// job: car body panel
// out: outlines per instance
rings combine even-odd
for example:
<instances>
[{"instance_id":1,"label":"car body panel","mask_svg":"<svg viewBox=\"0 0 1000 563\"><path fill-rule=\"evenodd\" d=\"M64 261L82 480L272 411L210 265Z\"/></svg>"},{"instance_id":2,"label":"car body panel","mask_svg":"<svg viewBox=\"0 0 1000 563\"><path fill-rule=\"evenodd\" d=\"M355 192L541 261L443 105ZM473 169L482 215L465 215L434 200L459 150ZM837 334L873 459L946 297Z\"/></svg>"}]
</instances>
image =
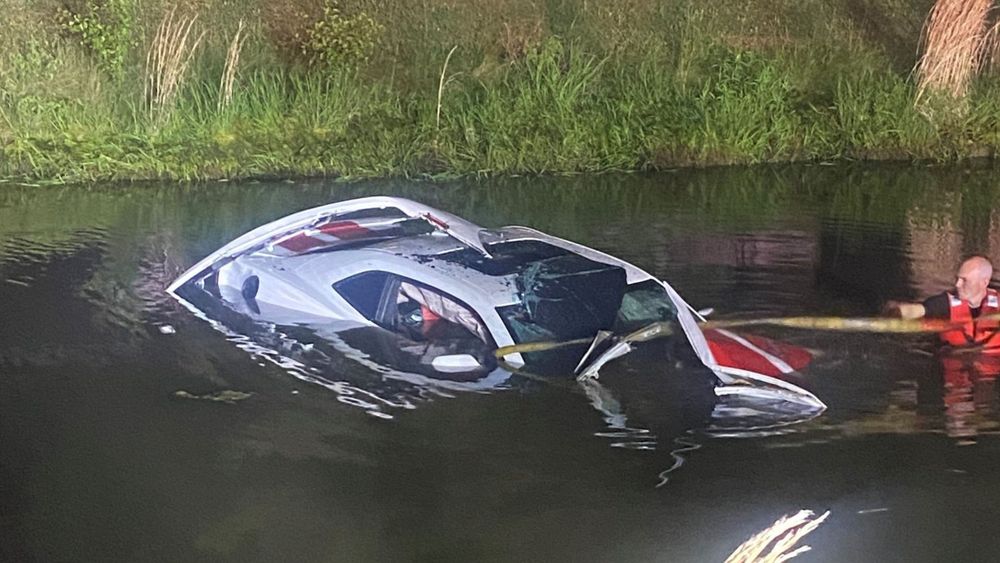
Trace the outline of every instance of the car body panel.
<instances>
[{"instance_id":1,"label":"car body panel","mask_svg":"<svg viewBox=\"0 0 1000 563\"><path fill-rule=\"evenodd\" d=\"M393 209L413 218L422 217L427 218L438 228L465 244L485 254L486 252L478 238L480 227L461 218L413 201L394 197L375 196L355 199L304 210L263 225L244 234L204 258L175 280L166 290L175 295L178 288L200 274L209 266L218 266L223 262L259 248L269 241L275 241L287 235L321 222L325 219L363 210L378 209Z\"/></svg>"},{"instance_id":2,"label":"car body panel","mask_svg":"<svg viewBox=\"0 0 1000 563\"><path fill-rule=\"evenodd\" d=\"M483 228L456 216L406 199L380 196L340 202L301 211L249 231L198 262L170 285L167 291L184 302L181 289L192 283L257 319L280 324L325 324L341 327L381 326L377 319L363 313L333 287L362 275L380 273L370 279L385 280L385 292L377 294L380 309L398 297L388 294L403 282L430 289L472 312L488 333L487 344L498 348L518 343L497 309L520 304L524 295L520 270L490 274L479 270L473 262L489 265L496 262L490 251L525 241L554 247L591 262L623 269L627 288L650 281L662 288L687 339L701 363L710 369L724 386L753 378L754 371L739 365L719 365L690 307L670 285L639 268L603 252L526 227ZM615 349L596 356L590 364L599 366L624 352ZM505 361L516 367L525 363L521 353L511 353ZM822 405L816 397L801 389L803 400ZM769 384L773 374L764 374L758 380Z\"/></svg>"}]
</instances>

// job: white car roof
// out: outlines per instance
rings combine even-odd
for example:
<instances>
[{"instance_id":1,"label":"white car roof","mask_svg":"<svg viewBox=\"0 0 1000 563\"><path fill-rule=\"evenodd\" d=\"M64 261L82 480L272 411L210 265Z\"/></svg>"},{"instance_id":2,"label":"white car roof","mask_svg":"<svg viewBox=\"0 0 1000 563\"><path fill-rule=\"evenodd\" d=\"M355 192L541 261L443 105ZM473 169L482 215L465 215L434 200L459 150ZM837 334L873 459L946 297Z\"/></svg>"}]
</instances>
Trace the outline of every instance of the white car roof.
<instances>
[{"instance_id":1,"label":"white car roof","mask_svg":"<svg viewBox=\"0 0 1000 563\"><path fill-rule=\"evenodd\" d=\"M247 232L204 258L175 280L166 290L173 295L185 283L204 274L208 268L217 268L227 261L258 250L284 234L300 231L327 218L356 212L378 210L395 211L408 217L425 219L439 230L483 254L488 255L479 238L481 227L452 214L403 198L377 196L350 200L304 210L278 219Z\"/></svg>"},{"instance_id":2,"label":"white car roof","mask_svg":"<svg viewBox=\"0 0 1000 563\"><path fill-rule=\"evenodd\" d=\"M484 306L494 308L519 302L513 275L492 276L453 260L445 260L440 255L466 249L466 245L437 233L392 239L357 248L287 257L262 257L255 260L260 263L277 262L283 270L293 274L306 284L314 286L317 291L326 292L331 290L331 285L364 272L381 271L417 281L440 290L479 309Z\"/></svg>"}]
</instances>

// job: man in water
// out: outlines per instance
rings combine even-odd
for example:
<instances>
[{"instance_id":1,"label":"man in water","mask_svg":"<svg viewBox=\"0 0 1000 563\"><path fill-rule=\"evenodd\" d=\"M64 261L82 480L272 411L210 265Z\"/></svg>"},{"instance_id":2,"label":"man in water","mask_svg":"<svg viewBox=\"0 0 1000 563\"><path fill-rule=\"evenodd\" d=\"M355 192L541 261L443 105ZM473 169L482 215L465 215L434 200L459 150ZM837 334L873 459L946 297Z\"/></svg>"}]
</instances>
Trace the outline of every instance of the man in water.
<instances>
[{"instance_id":1,"label":"man in water","mask_svg":"<svg viewBox=\"0 0 1000 563\"><path fill-rule=\"evenodd\" d=\"M957 273L954 292L944 292L930 297L920 303L887 302L886 313L906 319L944 319L955 323L953 328L941 332L939 336L945 345L939 357L943 370L943 399L946 416L946 429L949 436L962 439L959 444L969 444L981 425L976 419L977 410L981 416L990 412L995 396L995 384L1000 371L1000 317L1000 296L997 291L988 287L993 271L991 262L983 256L972 256L962 263Z\"/></svg>"},{"instance_id":2,"label":"man in water","mask_svg":"<svg viewBox=\"0 0 1000 563\"><path fill-rule=\"evenodd\" d=\"M920 303L912 303L892 301L886 302L885 313L905 319L929 318L934 319L949 319L957 323L972 321L983 315L985 310L987 314L997 313L1000 308L1000 297L995 290L988 288L993 272L992 264L986 257L976 255L969 258L962 263L956 275L955 292L943 292L928 298Z\"/></svg>"}]
</instances>

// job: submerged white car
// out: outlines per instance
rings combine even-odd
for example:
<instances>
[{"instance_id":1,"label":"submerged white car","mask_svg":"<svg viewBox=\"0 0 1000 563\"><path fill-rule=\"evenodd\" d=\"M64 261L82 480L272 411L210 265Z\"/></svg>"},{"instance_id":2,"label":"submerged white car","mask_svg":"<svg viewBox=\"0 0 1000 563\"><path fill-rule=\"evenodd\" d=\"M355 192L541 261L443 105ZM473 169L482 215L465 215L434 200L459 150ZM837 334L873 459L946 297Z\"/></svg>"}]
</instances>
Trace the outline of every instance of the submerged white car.
<instances>
[{"instance_id":1,"label":"submerged white car","mask_svg":"<svg viewBox=\"0 0 1000 563\"><path fill-rule=\"evenodd\" d=\"M510 367L522 367L539 350L565 342L583 342L567 372L595 377L603 364L629 351L633 344L623 337L646 327L676 327L685 337L699 360L717 378L716 395L762 393L822 410L825 406L813 394L780 377L795 368L745 339L716 332L703 333L690 307L668 284L626 262L596 250L525 227L482 228L456 216L400 197L367 197L301 211L248 232L197 263L171 284L167 291L194 310L193 302L207 297L254 319L280 325L324 326L329 334L357 327L377 327L420 349L424 363L437 372L494 371L497 356ZM717 360L712 348L725 351L725 366Z\"/></svg>"}]
</instances>

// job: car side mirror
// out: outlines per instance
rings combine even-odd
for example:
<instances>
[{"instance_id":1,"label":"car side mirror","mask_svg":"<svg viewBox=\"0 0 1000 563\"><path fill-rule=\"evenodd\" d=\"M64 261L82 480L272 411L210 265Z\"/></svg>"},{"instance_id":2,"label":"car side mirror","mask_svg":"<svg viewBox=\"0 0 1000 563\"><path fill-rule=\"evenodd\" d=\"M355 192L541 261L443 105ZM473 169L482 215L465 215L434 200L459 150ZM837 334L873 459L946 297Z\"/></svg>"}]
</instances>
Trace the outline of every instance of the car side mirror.
<instances>
[{"instance_id":1,"label":"car side mirror","mask_svg":"<svg viewBox=\"0 0 1000 563\"><path fill-rule=\"evenodd\" d=\"M710 307L706 308L704 308L696 311L697 315L703 318L707 318L709 316L714 313L714 308Z\"/></svg>"},{"instance_id":2,"label":"car side mirror","mask_svg":"<svg viewBox=\"0 0 1000 563\"><path fill-rule=\"evenodd\" d=\"M483 367L474 356L467 354L453 354L451 355L443 355L435 357L430 364L436 371L448 373L469 371Z\"/></svg>"}]
</instances>

